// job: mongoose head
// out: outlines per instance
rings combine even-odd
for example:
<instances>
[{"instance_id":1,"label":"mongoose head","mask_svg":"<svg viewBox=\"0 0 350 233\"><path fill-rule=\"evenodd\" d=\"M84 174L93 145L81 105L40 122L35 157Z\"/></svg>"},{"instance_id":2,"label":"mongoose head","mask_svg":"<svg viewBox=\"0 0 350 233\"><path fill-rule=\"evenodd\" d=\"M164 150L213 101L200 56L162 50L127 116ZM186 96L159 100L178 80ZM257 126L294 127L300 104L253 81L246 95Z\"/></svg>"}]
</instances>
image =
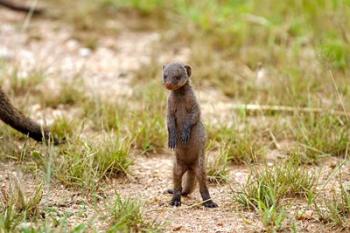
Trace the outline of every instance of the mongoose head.
<instances>
[{"instance_id":1,"label":"mongoose head","mask_svg":"<svg viewBox=\"0 0 350 233\"><path fill-rule=\"evenodd\" d=\"M182 87L189 82L189 79L191 75L191 68L189 65L178 63L172 63L163 66L163 83L165 87L169 90L176 90Z\"/></svg>"}]
</instances>

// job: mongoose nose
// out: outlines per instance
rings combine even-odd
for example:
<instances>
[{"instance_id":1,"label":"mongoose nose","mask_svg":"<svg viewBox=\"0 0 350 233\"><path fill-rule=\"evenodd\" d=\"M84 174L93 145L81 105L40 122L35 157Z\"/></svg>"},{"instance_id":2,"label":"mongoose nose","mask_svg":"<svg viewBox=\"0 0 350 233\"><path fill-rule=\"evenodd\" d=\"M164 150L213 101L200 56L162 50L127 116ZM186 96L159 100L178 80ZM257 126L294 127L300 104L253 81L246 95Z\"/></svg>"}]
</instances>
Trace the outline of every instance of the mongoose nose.
<instances>
[{"instance_id":1,"label":"mongoose nose","mask_svg":"<svg viewBox=\"0 0 350 233\"><path fill-rule=\"evenodd\" d=\"M173 87L174 86L170 83L168 82L164 82L166 83L164 84L167 89L171 90Z\"/></svg>"}]
</instances>

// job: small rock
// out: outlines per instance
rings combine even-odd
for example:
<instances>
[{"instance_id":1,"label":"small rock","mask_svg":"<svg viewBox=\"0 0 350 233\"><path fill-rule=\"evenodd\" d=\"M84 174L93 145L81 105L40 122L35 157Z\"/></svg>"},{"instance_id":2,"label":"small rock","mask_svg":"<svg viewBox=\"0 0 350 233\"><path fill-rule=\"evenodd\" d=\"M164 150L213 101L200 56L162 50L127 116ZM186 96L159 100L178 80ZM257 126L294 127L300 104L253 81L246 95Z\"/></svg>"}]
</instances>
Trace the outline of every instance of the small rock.
<instances>
[{"instance_id":1,"label":"small rock","mask_svg":"<svg viewBox=\"0 0 350 233\"><path fill-rule=\"evenodd\" d=\"M299 220L310 220L314 219L313 215L313 211L311 210L307 210L305 211L299 212L296 217L298 221Z\"/></svg>"},{"instance_id":2,"label":"small rock","mask_svg":"<svg viewBox=\"0 0 350 233\"><path fill-rule=\"evenodd\" d=\"M350 181L345 181L344 183L343 181L343 186L345 191L348 192L350 192Z\"/></svg>"},{"instance_id":3,"label":"small rock","mask_svg":"<svg viewBox=\"0 0 350 233\"><path fill-rule=\"evenodd\" d=\"M329 166L331 166L329 167L333 169L336 168L337 164L335 161L334 161L332 161Z\"/></svg>"},{"instance_id":4,"label":"small rock","mask_svg":"<svg viewBox=\"0 0 350 233\"><path fill-rule=\"evenodd\" d=\"M10 60L14 57L10 50L4 47L2 48L0 48L0 59L6 60Z\"/></svg>"},{"instance_id":5,"label":"small rock","mask_svg":"<svg viewBox=\"0 0 350 233\"><path fill-rule=\"evenodd\" d=\"M178 226L178 227L173 228L173 231L178 231L182 229L182 226Z\"/></svg>"},{"instance_id":6,"label":"small rock","mask_svg":"<svg viewBox=\"0 0 350 233\"><path fill-rule=\"evenodd\" d=\"M33 227L33 223L28 222L25 222L21 223L17 226L18 228L19 229L25 231L31 229Z\"/></svg>"},{"instance_id":7,"label":"small rock","mask_svg":"<svg viewBox=\"0 0 350 233\"><path fill-rule=\"evenodd\" d=\"M87 48L83 48L79 49L79 55L82 57L87 57L91 55L91 49Z\"/></svg>"}]
</instances>

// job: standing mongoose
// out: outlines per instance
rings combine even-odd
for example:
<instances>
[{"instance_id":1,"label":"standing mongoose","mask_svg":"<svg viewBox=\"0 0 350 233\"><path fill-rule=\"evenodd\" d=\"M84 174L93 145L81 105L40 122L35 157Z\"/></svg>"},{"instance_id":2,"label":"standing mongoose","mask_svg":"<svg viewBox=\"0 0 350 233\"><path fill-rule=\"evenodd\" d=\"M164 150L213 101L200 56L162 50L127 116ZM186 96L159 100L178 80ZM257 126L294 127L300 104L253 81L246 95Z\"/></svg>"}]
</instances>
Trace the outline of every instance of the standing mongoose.
<instances>
[{"instance_id":1,"label":"standing mongoose","mask_svg":"<svg viewBox=\"0 0 350 233\"><path fill-rule=\"evenodd\" d=\"M214 208L219 205L212 201L206 184L205 159L205 149L206 135L204 126L201 120L200 108L195 96L194 92L190 84L191 66L179 63L171 63L163 67L163 82L165 87L171 91L168 100L167 120L168 136L168 144L169 148L175 150L176 157L173 172L173 190L168 190L173 196L170 204L173 206L181 206L181 195L186 196L194 190L197 179L199 186L200 193L202 197L204 206L210 208ZM185 173L186 178L182 189L182 178Z\"/></svg>"},{"instance_id":2,"label":"standing mongoose","mask_svg":"<svg viewBox=\"0 0 350 233\"><path fill-rule=\"evenodd\" d=\"M8 98L4 92L0 88L0 119L4 122L20 132L32 138L37 141L41 141L45 140L46 141L50 139L50 132L48 129L44 128L27 117L25 116L13 106ZM57 139L51 138L55 145L59 143Z\"/></svg>"}]
</instances>

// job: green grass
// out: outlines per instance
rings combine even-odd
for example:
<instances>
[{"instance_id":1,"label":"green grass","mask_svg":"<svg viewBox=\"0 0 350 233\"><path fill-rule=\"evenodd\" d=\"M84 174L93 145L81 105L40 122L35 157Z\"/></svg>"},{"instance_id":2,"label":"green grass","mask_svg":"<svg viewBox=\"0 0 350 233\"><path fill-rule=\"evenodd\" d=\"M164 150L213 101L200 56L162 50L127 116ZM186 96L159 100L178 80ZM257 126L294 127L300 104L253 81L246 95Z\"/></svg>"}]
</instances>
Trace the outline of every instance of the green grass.
<instances>
[{"instance_id":1,"label":"green grass","mask_svg":"<svg viewBox=\"0 0 350 233\"><path fill-rule=\"evenodd\" d=\"M159 114L158 115L154 115L150 113L146 112L140 112L134 114L131 119L130 132L131 137L133 140L133 144L135 148L141 150L141 152L145 154L150 153L156 153L162 151L164 147L166 139L166 130L164 120L164 116Z\"/></svg>"},{"instance_id":2,"label":"green grass","mask_svg":"<svg viewBox=\"0 0 350 233\"><path fill-rule=\"evenodd\" d=\"M350 62L349 49L350 49L346 41L344 41L335 37L336 38L328 38L321 44L320 48L321 54L325 61L333 67L337 69L341 69L343 70L347 68Z\"/></svg>"},{"instance_id":3,"label":"green grass","mask_svg":"<svg viewBox=\"0 0 350 233\"><path fill-rule=\"evenodd\" d=\"M234 199L243 206L249 208L256 208L261 201L265 206L269 207L274 205L276 199L278 204L283 198L290 197L307 197L313 190L315 186L315 178L302 168L290 162L280 165L276 165L272 167L268 167L261 171L253 173L243 187L242 191Z\"/></svg>"},{"instance_id":4,"label":"green grass","mask_svg":"<svg viewBox=\"0 0 350 233\"><path fill-rule=\"evenodd\" d=\"M213 155L216 156L210 160L209 161L207 169L207 176L209 180L209 182L222 184L223 183L227 183L229 179L229 156L226 149L221 149L217 155Z\"/></svg>"},{"instance_id":5,"label":"green grass","mask_svg":"<svg viewBox=\"0 0 350 233\"><path fill-rule=\"evenodd\" d=\"M114 136L108 136L95 142L79 139L72 139L60 149L59 155L54 163L54 176L64 184L68 186L82 188L88 190L97 190L101 184L101 180L106 177L110 177L110 178L128 174L128 167L131 165L132 161L129 155L130 151L130 143L127 138L123 138L119 135Z\"/></svg>"},{"instance_id":6,"label":"green grass","mask_svg":"<svg viewBox=\"0 0 350 233\"><path fill-rule=\"evenodd\" d=\"M270 47L275 46L282 47L289 46L288 41L291 37L297 43L307 39L310 44L316 43L322 43L323 39L331 35L343 41L347 38L343 34L349 23L349 2L341 0L335 0L331 1L321 0L314 2L289 0L285 3L278 3L272 0L224 1L214 1L206 0L201 2L180 0L171 2L163 0L150 0L152 1L138 0L129 1L121 0L104 0L96 2L87 2L79 1L75 4L80 6L80 10L74 12L76 16L82 18L89 13L101 16L108 16L108 13L117 13L127 9L141 13L145 18L151 18L156 21L166 21L170 26L175 27L174 22L181 22L182 25L193 24L196 33L201 32L207 37L215 38L214 45L224 48L235 48L249 45L253 45L252 50L262 45L267 45L268 52L271 52ZM72 3L63 0L60 3L65 6L73 6ZM90 23L101 23L101 21L91 21ZM166 17L157 18L162 14Z\"/></svg>"},{"instance_id":7,"label":"green grass","mask_svg":"<svg viewBox=\"0 0 350 233\"><path fill-rule=\"evenodd\" d=\"M343 229L341 230L346 231L350 229L350 225L348 220L350 216L350 195L342 183L340 183L340 189L338 192L334 193L332 199L323 198L318 202L314 202L315 209L320 221L333 227ZM319 205L321 202L321 206Z\"/></svg>"},{"instance_id":8,"label":"green grass","mask_svg":"<svg viewBox=\"0 0 350 233\"><path fill-rule=\"evenodd\" d=\"M56 118L53 123L50 127L50 129L53 135L62 140L73 136L78 130L79 123L75 120L69 120L65 117L64 116L62 117Z\"/></svg>"},{"instance_id":9,"label":"green grass","mask_svg":"<svg viewBox=\"0 0 350 233\"><path fill-rule=\"evenodd\" d=\"M88 224L81 224L74 226L68 226L64 218L60 219L54 219L43 207L41 203L43 198L44 190L44 184L35 185L34 190L30 193L23 188L24 184L24 181L20 181L17 176L12 176L7 187L5 184L2 188L0 196L0 232L11 232L18 233L29 232L33 233L60 232L73 232L78 233L85 232L88 227Z\"/></svg>"},{"instance_id":10,"label":"green grass","mask_svg":"<svg viewBox=\"0 0 350 233\"><path fill-rule=\"evenodd\" d=\"M18 96L23 96L29 93L32 93L39 92L35 89L45 80L46 76L43 70L34 70L30 72L22 74L21 73L18 69L13 69L12 73L8 79L7 79L10 83L10 88L13 94Z\"/></svg>"},{"instance_id":11,"label":"green grass","mask_svg":"<svg viewBox=\"0 0 350 233\"><path fill-rule=\"evenodd\" d=\"M127 128L127 124L123 123L128 120L128 110L127 105L112 102L108 101L102 100L98 97L95 98L91 97L82 105L83 111L83 118L92 121L92 125L91 126L93 130L99 131L99 130L119 132L125 128Z\"/></svg>"},{"instance_id":12,"label":"green grass","mask_svg":"<svg viewBox=\"0 0 350 233\"><path fill-rule=\"evenodd\" d=\"M161 225L157 224L156 222L152 222L148 221L144 218L140 202L132 199L123 199L118 195L116 195L114 203L111 209L110 218L110 225L107 231L108 233L117 232L162 232Z\"/></svg>"},{"instance_id":13,"label":"green grass","mask_svg":"<svg viewBox=\"0 0 350 233\"><path fill-rule=\"evenodd\" d=\"M350 6L348 2L343 0L319 0L314 2L289 0L282 4L272 0L224 1L174 1L154 0L150 1L138 0L129 1L121 0L85 1L78 1L74 3L64 0L60 0L63 14L62 18L68 18L73 25L78 24L81 30L96 31L112 31L105 25L113 25L110 15L122 16L126 13L135 13L139 28L147 29L147 22L152 21L157 30L170 33L164 33L163 43L167 49L185 44L192 48L190 62L194 69L194 80L196 84L204 85L208 84L222 90L225 95L246 102L256 102L266 104L276 104L296 106L325 106L319 100L319 94L338 105L329 89L331 83L327 74L329 69L336 72L339 77L336 82L340 84L347 76L349 69L349 36L346 29L350 27ZM271 71L262 87L256 83L256 71L260 63ZM124 25L128 27L135 24L133 20L127 20ZM145 74L135 76L148 79L148 70ZM152 65L153 69L153 74L157 74L157 66ZM73 19L68 15L74 15Z\"/></svg>"},{"instance_id":14,"label":"green grass","mask_svg":"<svg viewBox=\"0 0 350 233\"><path fill-rule=\"evenodd\" d=\"M10 232L14 231L19 223L28 220L28 221L33 220L40 218L40 210L39 206L42 199L43 193L43 185L38 185L33 193L29 197L23 188L23 184L20 183L18 177L14 176L11 179L8 187L4 186L2 189L0 203L0 232Z\"/></svg>"},{"instance_id":15,"label":"green grass","mask_svg":"<svg viewBox=\"0 0 350 233\"><path fill-rule=\"evenodd\" d=\"M33 151L35 151L36 146L37 146L35 142L34 142L30 139L14 130L6 126L0 128L0 160L5 161L12 160L20 162L27 161L29 157L30 158ZM14 141L18 141L17 143L13 143Z\"/></svg>"},{"instance_id":16,"label":"green grass","mask_svg":"<svg viewBox=\"0 0 350 233\"><path fill-rule=\"evenodd\" d=\"M132 138L134 147L141 150L142 153L159 152L164 149L167 133L165 122L166 122L166 104L167 102L163 88L159 82L155 81L151 81L149 84L137 86L135 89L135 94L134 98L137 111L132 112L130 116L128 132L130 133L130 138Z\"/></svg>"},{"instance_id":17,"label":"green grass","mask_svg":"<svg viewBox=\"0 0 350 233\"><path fill-rule=\"evenodd\" d=\"M302 154L303 157L313 163L318 162L320 158L327 156L339 156L346 157L350 142L349 120L345 118L328 115L319 115L309 114L304 116L296 116L291 130L296 140L299 144L300 149L296 152Z\"/></svg>"},{"instance_id":18,"label":"green grass","mask_svg":"<svg viewBox=\"0 0 350 233\"><path fill-rule=\"evenodd\" d=\"M208 135L209 141L214 144L213 148L219 148L221 154L226 154L227 158L227 161L231 161L233 164L237 164L254 163L264 158L265 153L265 149L264 140L258 135L254 131L254 129L249 126L241 130L236 127L219 126L217 127L208 127Z\"/></svg>"},{"instance_id":19,"label":"green grass","mask_svg":"<svg viewBox=\"0 0 350 233\"><path fill-rule=\"evenodd\" d=\"M66 81L61 81L58 85L57 90L58 88L58 93L55 93L55 91L49 93L45 91L41 92L40 101L41 99L41 105L47 108L49 107L56 108L60 105L72 106L77 105L82 105L89 99L84 88L84 82L78 74L70 80Z\"/></svg>"},{"instance_id":20,"label":"green grass","mask_svg":"<svg viewBox=\"0 0 350 233\"><path fill-rule=\"evenodd\" d=\"M292 162L287 162L279 165L275 165L272 167L266 167L262 170L251 174L241 191L234 195L234 201L238 203L245 208L252 209L258 212L265 227L268 231L274 230L278 230L282 227L283 223L287 216L284 202L286 198L298 197L307 198L315 192L316 180L314 176L309 174L305 169L298 166Z\"/></svg>"}]
</instances>

